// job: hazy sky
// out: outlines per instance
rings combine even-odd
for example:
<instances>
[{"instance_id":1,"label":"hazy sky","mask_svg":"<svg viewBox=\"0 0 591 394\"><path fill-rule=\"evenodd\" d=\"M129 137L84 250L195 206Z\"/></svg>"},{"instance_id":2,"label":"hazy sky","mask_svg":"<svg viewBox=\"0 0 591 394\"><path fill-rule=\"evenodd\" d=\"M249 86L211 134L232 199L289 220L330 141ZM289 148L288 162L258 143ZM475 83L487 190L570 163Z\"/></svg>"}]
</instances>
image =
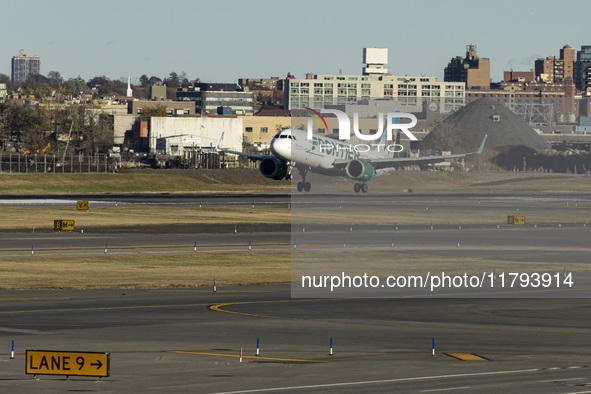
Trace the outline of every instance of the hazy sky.
<instances>
[{"instance_id":1,"label":"hazy sky","mask_svg":"<svg viewBox=\"0 0 591 394\"><path fill-rule=\"evenodd\" d=\"M28 55L41 55L41 74L57 70L66 79L80 75L85 80L101 75L114 79L131 77L134 82L143 74L165 78L173 71L186 73L190 79L199 78L205 82L236 82L239 77L284 77L289 72L303 78L306 72L319 74L361 74L362 47L389 47L389 72L395 75L428 75L443 79L443 70L452 57L465 55L466 44L477 44L479 57L491 58L491 76L494 82L501 79L503 70L530 70L536 58L559 54L559 50L565 43L578 50L581 45L591 44L591 32L587 18L591 11L591 1L507 0L484 1L446 0L403 1L373 0L356 1L304 0L294 2L261 0L251 1L227 0L222 1L90 0L21 0L2 4L3 26L0 42L0 72L10 76L11 59L23 48Z\"/></svg>"}]
</instances>

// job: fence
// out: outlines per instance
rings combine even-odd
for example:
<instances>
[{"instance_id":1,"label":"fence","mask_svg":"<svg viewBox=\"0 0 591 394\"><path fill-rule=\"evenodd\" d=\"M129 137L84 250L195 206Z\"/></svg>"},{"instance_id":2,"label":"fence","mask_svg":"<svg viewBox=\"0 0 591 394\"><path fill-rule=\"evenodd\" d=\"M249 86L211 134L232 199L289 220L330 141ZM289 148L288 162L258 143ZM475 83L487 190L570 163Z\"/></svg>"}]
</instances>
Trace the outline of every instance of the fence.
<instances>
[{"instance_id":1,"label":"fence","mask_svg":"<svg viewBox=\"0 0 591 394\"><path fill-rule=\"evenodd\" d=\"M73 155L68 156L62 163L63 158L55 155L46 155L30 154L24 155L12 152L0 152L0 172L7 173L75 173L84 172L116 172L121 165L120 159L99 154L93 156Z\"/></svg>"}]
</instances>

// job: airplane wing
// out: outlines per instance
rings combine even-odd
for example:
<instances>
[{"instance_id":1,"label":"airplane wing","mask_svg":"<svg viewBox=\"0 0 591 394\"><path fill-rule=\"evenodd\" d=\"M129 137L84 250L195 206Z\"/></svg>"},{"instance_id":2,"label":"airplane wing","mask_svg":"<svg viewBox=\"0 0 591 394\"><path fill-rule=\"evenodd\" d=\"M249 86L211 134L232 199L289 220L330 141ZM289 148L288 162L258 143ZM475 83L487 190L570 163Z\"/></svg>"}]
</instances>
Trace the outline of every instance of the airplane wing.
<instances>
[{"instance_id":1,"label":"airplane wing","mask_svg":"<svg viewBox=\"0 0 591 394\"><path fill-rule=\"evenodd\" d=\"M218 149L226 153L234 154L240 156L248 157L250 159L255 161L260 160L262 160L266 158L272 158L275 156L267 155L261 155L244 152L234 151L228 150L223 148L223 141L224 133L223 131L218 144Z\"/></svg>"},{"instance_id":2,"label":"airplane wing","mask_svg":"<svg viewBox=\"0 0 591 394\"><path fill-rule=\"evenodd\" d=\"M457 159L478 154L482 152L487 138L486 134L478 151L474 152L460 154L446 155L433 155L418 157L409 157L387 158L370 159L366 160L375 168L378 169L394 167L400 167L412 165L418 165L426 163L434 163L446 161L452 159ZM344 167L352 160L336 160L334 164L335 167Z\"/></svg>"},{"instance_id":3,"label":"airplane wing","mask_svg":"<svg viewBox=\"0 0 591 394\"><path fill-rule=\"evenodd\" d=\"M255 154L244 152L234 151L223 149L221 149L222 152L227 153L233 154L249 158L250 159L255 161L260 160L262 160L266 158L273 158L276 156L268 155L263 155Z\"/></svg>"}]
</instances>

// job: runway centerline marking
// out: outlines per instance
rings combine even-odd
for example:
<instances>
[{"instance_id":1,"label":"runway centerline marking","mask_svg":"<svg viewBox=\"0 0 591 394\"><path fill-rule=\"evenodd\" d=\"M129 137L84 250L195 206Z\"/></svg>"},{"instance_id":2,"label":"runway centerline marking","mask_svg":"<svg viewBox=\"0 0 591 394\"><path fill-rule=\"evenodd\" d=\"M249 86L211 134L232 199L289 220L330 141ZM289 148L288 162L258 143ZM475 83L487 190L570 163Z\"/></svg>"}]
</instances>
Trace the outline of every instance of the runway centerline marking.
<instances>
[{"instance_id":1,"label":"runway centerline marking","mask_svg":"<svg viewBox=\"0 0 591 394\"><path fill-rule=\"evenodd\" d=\"M466 378L479 376L496 375L503 375L525 373L547 372L547 369L539 369L535 368L533 369L515 370L482 372L461 374L439 375L401 378L367 381L363 381L336 383L296 386L291 386L268 388L214 393L217 394L233 394L250 393L265 392L284 391L310 389L318 389L336 387L356 386L378 384L404 382L408 382L426 380L424 381L451 378Z\"/></svg>"},{"instance_id":2,"label":"runway centerline marking","mask_svg":"<svg viewBox=\"0 0 591 394\"><path fill-rule=\"evenodd\" d=\"M430 392L445 391L454 390L467 389L471 387L469 386L465 386L461 387L453 387L449 388L433 389L423 390L420 392Z\"/></svg>"}]
</instances>

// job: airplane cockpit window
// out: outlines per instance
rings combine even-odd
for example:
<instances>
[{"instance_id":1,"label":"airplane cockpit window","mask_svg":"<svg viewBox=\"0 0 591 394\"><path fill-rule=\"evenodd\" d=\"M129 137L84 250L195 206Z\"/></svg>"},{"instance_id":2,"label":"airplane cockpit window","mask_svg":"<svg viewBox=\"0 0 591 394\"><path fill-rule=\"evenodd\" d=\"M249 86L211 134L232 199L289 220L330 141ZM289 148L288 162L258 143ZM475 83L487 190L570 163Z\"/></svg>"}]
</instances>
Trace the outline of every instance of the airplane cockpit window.
<instances>
[{"instance_id":1,"label":"airplane cockpit window","mask_svg":"<svg viewBox=\"0 0 591 394\"><path fill-rule=\"evenodd\" d=\"M273 138L275 139L280 138L281 134L281 132L278 132Z\"/></svg>"}]
</instances>

